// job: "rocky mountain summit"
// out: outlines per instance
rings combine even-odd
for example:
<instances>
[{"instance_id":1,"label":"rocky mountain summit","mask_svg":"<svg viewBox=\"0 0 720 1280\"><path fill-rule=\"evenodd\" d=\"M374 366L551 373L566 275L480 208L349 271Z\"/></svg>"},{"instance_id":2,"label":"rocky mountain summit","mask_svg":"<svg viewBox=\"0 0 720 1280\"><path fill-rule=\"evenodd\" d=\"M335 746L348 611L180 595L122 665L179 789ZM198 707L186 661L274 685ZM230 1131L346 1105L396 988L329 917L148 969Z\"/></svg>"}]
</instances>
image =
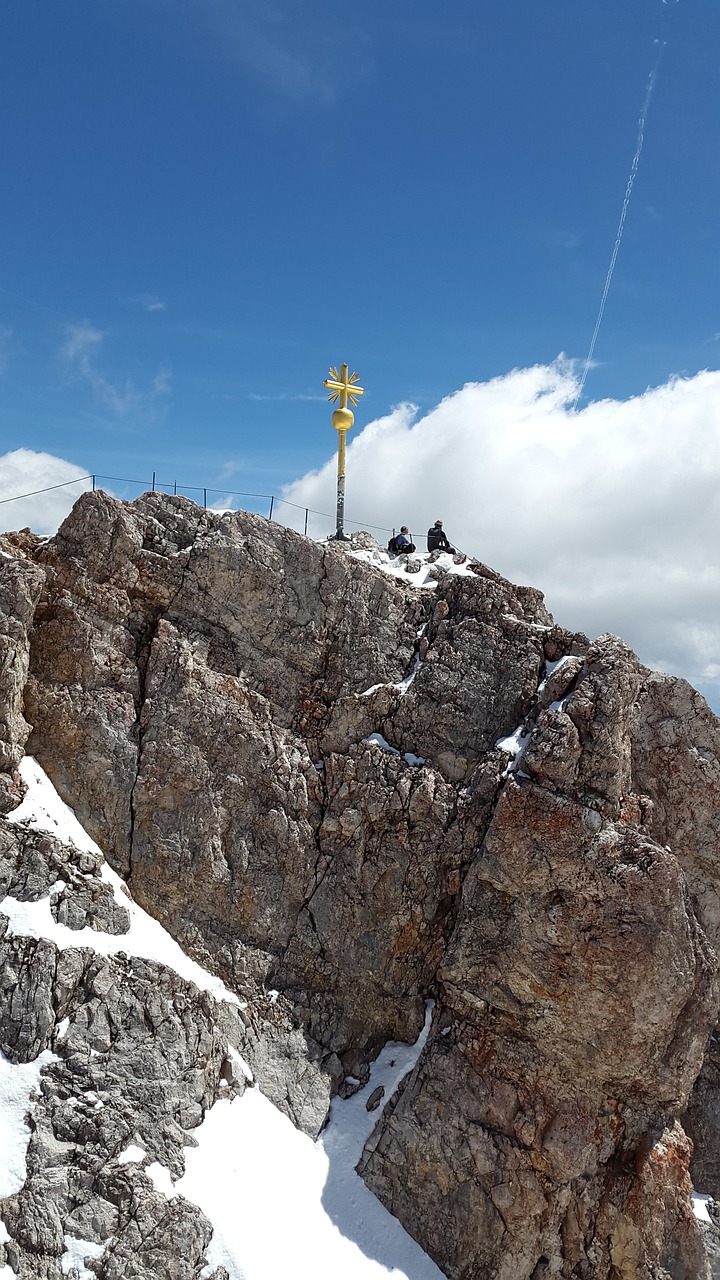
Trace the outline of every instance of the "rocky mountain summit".
<instances>
[{"instance_id":1,"label":"rocky mountain summit","mask_svg":"<svg viewBox=\"0 0 720 1280\"><path fill-rule=\"evenodd\" d=\"M160 1196L144 1164L118 1158L133 1144L180 1179L194 1129L221 1096L240 1094L251 1080L313 1138L322 1130L332 1095L353 1093L387 1040L416 1041L433 998L432 1026L417 1063L385 1105L359 1162L361 1176L450 1280L704 1280L712 1274L690 1187L720 1198L718 999L720 723L686 682L648 671L616 636L590 641L553 623L539 592L509 583L483 564L460 566L444 555L389 563L368 535L323 546L249 513L204 512L185 499L154 493L128 505L99 492L82 496L54 539L18 534L0 538L0 876L0 1049L10 1064L35 1064L38 1073L24 1181L0 1200L0 1277L224 1277L207 1252L213 1228L191 1200ZM140 906L228 989L228 1001L118 946L101 956L84 945L89 930L118 939L130 928L121 896L103 878L98 860L18 821L24 753L37 759ZM13 925L17 902L46 908L80 943L63 946ZM67 1237L95 1243L98 1252L72 1264Z\"/></svg>"}]
</instances>

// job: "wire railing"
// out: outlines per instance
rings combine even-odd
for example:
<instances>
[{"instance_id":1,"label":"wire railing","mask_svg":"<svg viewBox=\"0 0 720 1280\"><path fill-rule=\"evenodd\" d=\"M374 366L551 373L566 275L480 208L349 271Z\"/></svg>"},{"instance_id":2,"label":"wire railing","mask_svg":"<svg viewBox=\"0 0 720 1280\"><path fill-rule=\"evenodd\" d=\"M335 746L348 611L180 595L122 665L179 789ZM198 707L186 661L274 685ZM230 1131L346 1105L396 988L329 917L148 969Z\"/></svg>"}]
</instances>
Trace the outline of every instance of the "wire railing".
<instances>
[{"instance_id":1,"label":"wire railing","mask_svg":"<svg viewBox=\"0 0 720 1280\"><path fill-rule=\"evenodd\" d=\"M153 472L151 481L123 478L93 473L32 491L0 499L0 505L37 496L77 484L91 482L93 492L100 486L99 481L139 487L142 491L161 492L183 496L202 493L202 507L208 509L208 496L217 495L222 499L239 498L252 499L256 502L270 503L267 518L271 521L282 506L289 507L304 514L303 533L307 535L310 515L333 522L337 519L334 514L318 511L278 496L244 491L234 491L207 486L178 485L176 481L164 482L157 479L157 474ZM345 523L359 528L395 535L396 529L351 519L346 516Z\"/></svg>"}]
</instances>

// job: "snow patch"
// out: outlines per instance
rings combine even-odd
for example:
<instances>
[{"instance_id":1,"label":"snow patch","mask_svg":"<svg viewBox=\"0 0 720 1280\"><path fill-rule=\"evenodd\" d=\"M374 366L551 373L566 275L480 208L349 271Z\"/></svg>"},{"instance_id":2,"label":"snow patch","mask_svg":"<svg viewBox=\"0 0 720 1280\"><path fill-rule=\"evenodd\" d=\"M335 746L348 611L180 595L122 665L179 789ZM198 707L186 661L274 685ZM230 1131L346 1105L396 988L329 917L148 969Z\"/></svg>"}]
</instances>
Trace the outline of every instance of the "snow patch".
<instances>
[{"instance_id":1,"label":"snow patch","mask_svg":"<svg viewBox=\"0 0 720 1280\"><path fill-rule=\"evenodd\" d=\"M121 1165L132 1163L141 1163L146 1157L146 1152L140 1146L131 1143L121 1154L117 1156L117 1163Z\"/></svg>"},{"instance_id":2,"label":"snow patch","mask_svg":"<svg viewBox=\"0 0 720 1280\"><path fill-rule=\"evenodd\" d=\"M510 736L497 740L495 744L496 748L508 753L511 757L502 774L502 778L507 778L511 773L516 773L520 776L528 776L519 769L526 746L531 738L531 731L521 724Z\"/></svg>"},{"instance_id":3,"label":"snow patch","mask_svg":"<svg viewBox=\"0 0 720 1280\"><path fill-rule=\"evenodd\" d=\"M380 689L387 687L387 685L382 683L378 683L361 692L358 696L363 697L369 696Z\"/></svg>"},{"instance_id":4,"label":"snow patch","mask_svg":"<svg viewBox=\"0 0 720 1280\"><path fill-rule=\"evenodd\" d=\"M160 1194L164 1195L166 1199L171 1200L177 1193L176 1187L173 1183L170 1171L167 1167L156 1161L155 1161L146 1166L145 1171L156 1189Z\"/></svg>"},{"instance_id":5,"label":"snow patch","mask_svg":"<svg viewBox=\"0 0 720 1280\"><path fill-rule=\"evenodd\" d=\"M254 1084L254 1077L251 1068L241 1054L230 1043L228 1046L229 1055L233 1062L238 1065L248 1084Z\"/></svg>"},{"instance_id":6,"label":"snow patch","mask_svg":"<svg viewBox=\"0 0 720 1280\"><path fill-rule=\"evenodd\" d=\"M419 572L407 573L405 566L406 560L390 559L386 553L380 551L358 550L347 553L353 558L372 564L375 568L406 585L416 588L435 589L437 585L437 580L428 576L430 570L435 564L448 575L477 577L470 568L470 560L466 559L462 564L455 564L453 556L444 552L431 563L427 553L412 553L411 560L420 562Z\"/></svg>"},{"instance_id":7,"label":"snow patch","mask_svg":"<svg viewBox=\"0 0 720 1280\"><path fill-rule=\"evenodd\" d=\"M407 764L415 766L423 765L427 762L427 758L418 756L410 752L401 753L398 749L392 747L380 733L373 733L363 740L369 744L380 747L382 750L395 755L401 755Z\"/></svg>"},{"instance_id":8,"label":"snow patch","mask_svg":"<svg viewBox=\"0 0 720 1280\"><path fill-rule=\"evenodd\" d=\"M198 1205L213 1224L214 1232L200 1280L206 1280L218 1266L225 1266L231 1277L246 1280L328 1280L388 1280L388 1272L396 1280L443 1280L442 1273L367 1188L354 1169L379 1113L368 1114L365 1103L371 1091L383 1083L387 1100L415 1063L429 1032L431 1007L423 1031L415 1045L388 1043L373 1066L369 1083L349 1101L333 1100L329 1123L317 1144L299 1131L256 1088L233 1100L220 1099L206 1114L203 1124L192 1133L198 1145L185 1151L186 1172L171 1190ZM282 1212L283 1232L277 1230L278 1213Z\"/></svg>"},{"instance_id":9,"label":"snow patch","mask_svg":"<svg viewBox=\"0 0 720 1280\"><path fill-rule=\"evenodd\" d=\"M26 1122L26 1115L33 1110L34 1104L31 1100L31 1094L40 1092L40 1079L43 1068L59 1058L49 1050L44 1050L33 1062L14 1064L0 1052L0 1150L2 1157L0 1164L0 1201L20 1191L26 1180L26 1158L31 1134Z\"/></svg>"},{"instance_id":10,"label":"snow patch","mask_svg":"<svg viewBox=\"0 0 720 1280\"><path fill-rule=\"evenodd\" d=\"M712 1221L708 1212L707 1207L708 1202L712 1200L711 1196L693 1192L692 1198L693 1210L696 1218L700 1221L709 1223Z\"/></svg>"},{"instance_id":11,"label":"snow patch","mask_svg":"<svg viewBox=\"0 0 720 1280\"><path fill-rule=\"evenodd\" d=\"M132 900L123 881L103 859L100 870L101 879L112 887L115 899L130 914L130 930L125 934L111 935L86 927L76 931L57 922L52 916L49 896L37 902L22 902L9 896L0 903L0 910L9 920L8 936L16 935L50 940L61 950L73 947L87 947L102 955L116 955L120 953L161 963L220 1001L239 1004L238 997L227 988L223 982L188 957L167 931ZM8 816L7 821L50 834L82 851L102 856L102 852L81 826L72 812L61 800L44 771L32 757L24 757L18 770L29 788L22 804Z\"/></svg>"},{"instance_id":12,"label":"snow patch","mask_svg":"<svg viewBox=\"0 0 720 1280\"><path fill-rule=\"evenodd\" d=\"M338 1280L427 1280L443 1280L442 1273L363 1183L354 1169L366 1141L381 1112L368 1113L365 1104L371 1092L382 1085L386 1102L414 1065L428 1035L432 1009L428 1006L425 1028L415 1045L387 1044L373 1066L368 1083L349 1100L335 1099L322 1138L315 1144L254 1087L235 1099L219 1098L192 1135L197 1145L185 1149L186 1174L174 1184L169 1170L156 1160L145 1168L156 1190L169 1199L181 1194L202 1208L214 1228L201 1277L206 1280L220 1264L237 1280ZM156 960L223 998L236 1000L218 981L187 958L170 936L127 897L123 884L105 863L100 871L132 918L129 933L116 937L88 929L74 931L57 924L51 914L49 896L35 904L6 898L0 907L9 919L9 933L49 939L61 948L85 945L104 954L124 953ZM30 1132L25 1122L32 1092L39 1089L41 1069L57 1056L46 1050L34 1063L15 1065L0 1056L0 1200L23 1186ZM13 817L87 851L99 853L34 761L24 760L20 770L30 790ZM66 1235L61 1263L64 1276L75 1267L81 1280L95 1280L84 1259L100 1258L107 1247ZM121 1164L145 1161L147 1152L133 1142L116 1158ZM251 1083L251 1068L232 1045L228 1053ZM96 1108L104 1105L91 1089L83 1099ZM11 1267L0 1270L0 1280L15 1280ZM399 755L378 734L374 744ZM65 1036L69 1023L65 1018L58 1026L58 1037Z\"/></svg>"},{"instance_id":13,"label":"snow patch","mask_svg":"<svg viewBox=\"0 0 720 1280\"><path fill-rule=\"evenodd\" d=\"M363 740L368 743L379 746L382 750L395 755L400 755L400 752L395 748L391 747L385 738L379 733L373 733Z\"/></svg>"},{"instance_id":14,"label":"snow patch","mask_svg":"<svg viewBox=\"0 0 720 1280\"><path fill-rule=\"evenodd\" d=\"M108 1242L100 1244L65 1235L64 1237L65 1251L61 1258L61 1269L63 1275L68 1275L73 1267L77 1270L79 1280L97 1280L97 1273L85 1267L85 1258L99 1259L105 1252Z\"/></svg>"}]
</instances>

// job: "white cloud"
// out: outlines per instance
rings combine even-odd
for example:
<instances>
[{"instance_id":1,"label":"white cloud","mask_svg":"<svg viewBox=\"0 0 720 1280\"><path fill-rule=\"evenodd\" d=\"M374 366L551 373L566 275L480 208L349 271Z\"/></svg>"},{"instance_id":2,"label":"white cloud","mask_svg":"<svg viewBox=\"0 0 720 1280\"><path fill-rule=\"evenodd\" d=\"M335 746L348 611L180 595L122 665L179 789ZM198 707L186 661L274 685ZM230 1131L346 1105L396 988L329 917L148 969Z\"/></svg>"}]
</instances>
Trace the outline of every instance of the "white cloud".
<instances>
[{"instance_id":1,"label":"white cloud","mask_svg":"<svg viewBox=\"0 0 720 1280\"><path fill-rule=\"evenodd\" d=\"M167 307L167 303L159 299L155 294L143 293L122 298L121 301L142 306L145 311L149 313L165 310Z\"/></svg>"},{"instance_id":2,"label":"white cloud","mask_svg":"<svg viewBox=\"0 0 720 1280\"><path fill-rule=\"evenodd\" d=\"M13 530L29 527L36 533L44 535L54 533L80 494L91 487L91 481L80 479L88 474L83 468L47 453L19 449L0 457L0 531ZM22 498L17 495L35 495Z\"/></svg>"},{"instance_id":3,"label":"white cloud","mask_svg":"<svg viewBox=\"0 0 720 1280\"><path fill-rule=\"evenodd\" d=\"M64 368L69 376L86 384L92 391L94 400L118 418L133 416L145 419L154 415L158 400L170 393L170 376L168 371L162 369L153 377L147 391L137 387L131 378L111 379L99 367L97 360L101 345L108 334L87 322L66 325L60 352Z\"/></svg>"},{"instance_id":4,"label":"white cloud","mask_svg":"<svg viewBox=\"0 0 720 1280\"><path fill-rule=\"evenodd\" d=\"M171 394L171 377L169 369L161 368L152 380L152 389L153 395L158 397Z\"/></svg>"},{"instance_id":5,"label":"white cloud","mask_svg":"<svg viewBox=\"0 0 720 1280\"><path fill-rule=\"evenodd\" d=\"M686 379L677 378L626 401L604 400L572 412L578 384L574 368L561 359L552 365L516 370L488 382L468 384L417 421L417 408L406 403L349 438L346 512L367 527L409 524L421 548L428 525L441 516L451 541L515 581L541 587L558 622L593 636L608 630L622 635L648 665L684 675L694 683L720 688L720 565L717 528L720 511L720 371L706 371ZM284 497L305 507L334 512L336 461L332 457L320 471L307 474L285 489ZM333 520L311 520L310 533L332 532Z\"/></svg>"},{"instance_id":6,"label":"white cloud","mask_svg":"<svg viewBox=\"0 0 720 1280\"><path fill-rule=\"evenodd\" d=\"M326 108L332 106L340 92L368 77L372 64L373 42L360 25L345 13L334 13L332 6L301 5L283 0L189 0L180 8L170 0L154 0L155 4L172 14L173 29L177 34L179 22L197 52L208 46L214 60L227 64L255 85L263 94L264 104Z\"/></svg>"},{"instance_id":7,"label":"white cloud","mask_svg":"<svg viewBox=\"0 0 720 1280\"><path fill-rule=\"evenodd\" d=\"M347 516L364 527L409 525L420 547L429 524L442 517L450 540L515 581L541 587L558 622L594 636L608 630L624 636L647 665L684 675L720 707L720 560L717 529L720 512L720 371L707 371L685 379L676 379L626 401L604 400L572 413L578 380L569 364L559 361L553 365L517 370L483 384L469 384L419 419L416 407L405 404L350 435L347 476ZM334 530L336 460L332 455L325 466L287 486L282 495L302 509L274 505L274 517L303 530L306 507L329 513L325 520L310 516L309 533L320 536ZM0 499L83 476L83 469L53 456L21 449L0 458ZM13 530L28 524L37 532L53 532L87 482L0 506L0 527ZM74 337L79 350L95 345L92 332ZM328 420L328 445L336 438Z\"/></svg>"}]
</instances>

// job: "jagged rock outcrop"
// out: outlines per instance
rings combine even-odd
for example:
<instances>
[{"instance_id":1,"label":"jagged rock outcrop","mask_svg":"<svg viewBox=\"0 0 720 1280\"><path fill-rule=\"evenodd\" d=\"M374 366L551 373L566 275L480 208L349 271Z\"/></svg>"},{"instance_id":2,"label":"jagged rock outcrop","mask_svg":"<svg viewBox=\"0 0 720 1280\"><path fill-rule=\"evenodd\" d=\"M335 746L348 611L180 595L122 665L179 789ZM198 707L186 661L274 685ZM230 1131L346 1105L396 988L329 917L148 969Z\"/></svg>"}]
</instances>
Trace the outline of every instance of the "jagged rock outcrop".
<instances>
[{"instance_id":1,"label":"jagged rock outcrop","mask_svg":"<svg viewBox=\"0 0 720 1280\"><path fill-rule=\"evenodd\" d=\"M631 1223L629 1257L646 1265L626 1274L652 1277L651 1263L662 1264L683 1220L675 1194L660 1221L638 1222L628 1204L638 1196L654 1202L674 1186L677 1169L665 1178L656 1146L689 1092L700 1065L717 996L712 954L695 920L677 860L636 831L603 821L595 811L537 788L509 783L497 808L481 854L466 879L458 922L440 974L442 1003L428 1050L410 1083L387 1115L363 1166L367 1181L404 1221L423 1193L422 1240L435 1257L454 1240L449 1275L555 1275L612 1275ZM665 1134L660 1145L685 1170L690 1148ZM470 1230L465 1218L463 1189L471 1184L477 1197ZM691 1238L695 1229L686 1204L685 1229Z\"/></svg>"},{"instance_id":2,"label":"jagged rock outcrop","mask_svg":"<svg viewBox=\"0 0 720 1280\"><path fill-rule=\"evenodd\" d=\"M513 588L491 572L477 580L441 580L432 594L393 584L368 565L253 516L202 512L186 500L149 494L130 507L97 493L82 497L59 533L36 556L48 579L36 612L25 710L34 727L29 747L131 884L139 901L236 984L248 976L291 991L312 1034L355 1070L355 1056L390 1037L413 1039L422 1024L422 999L439 961L464 871L469 867L505 763L493 743L516 727L537 686L550 619L537 592ZM459 787L479 765L481 774L468 800ZM379 730L398 754L363 741ZM419 760L432 750L432 762L408 764L405 752Z\"/></svg>"},{"instance_id":3,"label":"jagged rock outcrop","mask_svg":"<svg viewBox=\"0 0 720 1280\"><path fill-rule=\"evenodd\" d=\"M314 1137L325 1119L329 1098L329 1077L288 1022L284 1004L262 998L240 1005L218 1000L166 966L133 954L130 936L127 951L106 956L87 945L58 947L52 941L15 932L7 917L13 902L34 903L49 898L53 917L73 929L122 937L129 932L129 914L100 873L100 859L31 829L3 823L0 830L0 1010L0 1051L11 1064L46 1060L31 1118L26 1180L18 1192L0 1201L0 1215L10 1238L0 1249L0 1269L6 1260L18 1276L62 1280L68 1237L97 1248L103 1280L153 1280L160 1277L189 1280L203 1270L212 1228L200 1209L179 1195L168 1201L151 1175L156 1164L177 1179L184 1173L185 1148L194 1146L193 1132L215 1101L241 1095L255 1072L265 1093ZM228 1280L217 1270L211 1280Z\"/></svg>"},{"instance_id":4,"label":"jagged rock outcrop","mask_svg":"<svg viewBox=\"0 0 720 1280\"><path fill-rule=\"evenodd\" d=\"M483 565L456 577L435 566L431 588L417 590L340 545L321 546L253 515L205 513L183 499L152 493L129 506L96 492L82 497L54 540L13 544L14 561L0 560L0 600L20 658L0 667L6 776L12 779L30 722L29 747L141 901L192 953L243 996L279 989L313 1068L317 1100L364 1066L387 1038L415 1039L428 992L437 998L432 1030L418 1065L382 1114L360 1165L369 1184L452 1279L702 1280L710 1274L689 1199L691 1147L677 1120L685 1113L697 1143L696 1168L717 1178L716 1061L706 1052L718 1006L720 724L685 682L650 673L615 636L591 643L554 625L538 592L513 586ZM55 907L74 928L95 915L107 929L123 926L100 892L78 886ZM292 1034L265 1022L255 1039L272 1090ZM94 977L84 960L63 999L92 1000ZM206 1247L201 1222L182 1219L193 1267ZM193 1124L217 1088L215 1059L195 1108L183 1114ZM33 956L30 968L50 991L52 965ZM17 1053L52 1044L49 1022ZM524 725L515 759L496 745Z\"/></svg>"},{"instance_id":5,"label":"jagged rock outcrop","mask_svg":"<svg viewBox=\"0 0 720 1280\"><path fill-rule=\"evenodd\" d=\"M30 562L10 557L5 552L0 559L0 814L5 814L17 806L22 798L22 787L17 771L29 730L22 713L29 658L28 630L32 623L35 606L44 582L43 572Z\"/></svg>"}]
</instances>

